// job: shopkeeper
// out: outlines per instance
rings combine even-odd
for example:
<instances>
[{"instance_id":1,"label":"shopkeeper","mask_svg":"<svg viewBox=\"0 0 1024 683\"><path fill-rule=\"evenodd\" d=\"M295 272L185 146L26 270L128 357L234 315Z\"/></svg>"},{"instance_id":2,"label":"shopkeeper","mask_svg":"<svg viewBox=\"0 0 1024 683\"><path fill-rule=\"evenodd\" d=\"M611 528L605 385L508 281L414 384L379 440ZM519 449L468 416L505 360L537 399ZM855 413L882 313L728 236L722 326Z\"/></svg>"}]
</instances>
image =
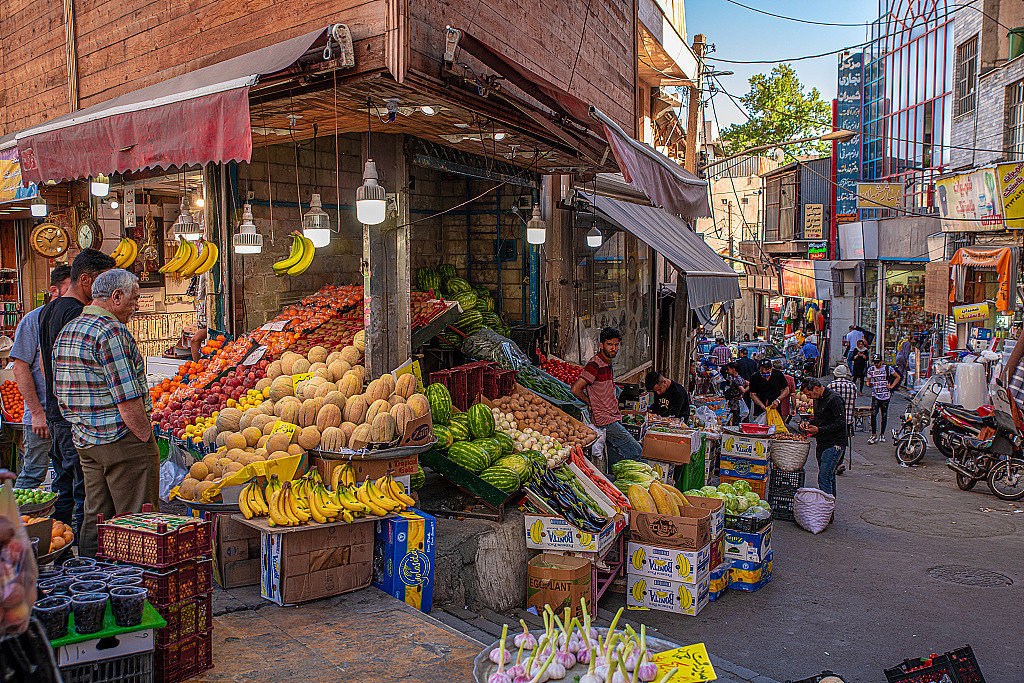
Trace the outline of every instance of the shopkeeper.
<instances>
[{"instance_id":1,"label":"shopkeeper","mask_svg":"<svg viewBox=\"0 0 1024 683\"><path fill-rule=\"evenodd\" d=\"M190 346L192 359L197 362L202 354L201 350L207 339L208 334L207 319L207 299L206 274L194 276L187 291L187 295L193 296L196 315L196 329L190 336Z\"/></svg>"},{"instance_id":2,"label":"shopkeeper","mask_svg":"<svg viewBox=\"0 0 1024 683\"><path fill-rule=\"evenodd\" d=\"M686 389L680 384L665 377L659 372L652 370L645 375L645 388L654 394L649 411L662 417L680 418L688 419L690 410L690 396Z\"/></svg>"},{"instance_id":3,"label":"shopkeeper","mask_svg":"<svg viewBox=\"0 0 1024 683\"><path fill-rule=\"evenodd\" d=\"M765 358L759 362L759 372L751 378L749 386L749 393L754 406L754 417L765 411L767 407L778 409L782 402L790 398L791 391L784 375L780 370L774 369L771 359Z\"/></svg>"}]
</instances>

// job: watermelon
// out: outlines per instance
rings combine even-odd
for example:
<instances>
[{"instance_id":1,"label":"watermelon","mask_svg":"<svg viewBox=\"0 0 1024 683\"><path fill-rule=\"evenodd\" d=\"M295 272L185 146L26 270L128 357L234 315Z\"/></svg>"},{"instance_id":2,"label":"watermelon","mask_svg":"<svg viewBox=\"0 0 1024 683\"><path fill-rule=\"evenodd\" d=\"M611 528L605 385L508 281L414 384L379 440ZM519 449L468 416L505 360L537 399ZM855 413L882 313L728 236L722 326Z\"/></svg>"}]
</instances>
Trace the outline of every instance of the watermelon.
<instances>
[{"instance_id":1,"label":"watermelon","mask_svg":"<svg viewBox=\"0 0 1024 683\"><path fill-rule=\"evenodd\" d=\"M496 330L502 325L501 320L497 314L491 311L480 312L482 323L486 326Z\"/></svg>"},{"instance_id":2,"label":"watermelon","mask_svg":"<svg viewBox=\"0 0 1024 683\"><path fill-rule=\"evenodd\" d=\"M474 444L458 442L453 444L449 449L448 454L449 459L466 469L474 473L479 473L488 467L489 459L487 452L479 446Z\"/></svg>"},{"instance_id":3,"label":"watermelon","mask_svg":"<svg viewBox=\"0 0 1024 683\"><path fill-rule=\"evenodd\" d=\"M452 416L451 414L450 422L457 422L469 429L469 417L467 413L453 411Z\"/></svg>"},{"instance_id":4,"label":"watermelon","mask_svg":"<svg viewBox=\"0 0 1024 683\"><path fill-rule=\"evenodd\" d=\"M443 384L438 383L434 383L427 386L425 390L425 394L430 404L433 422L436 425L446 425L451 417L452 403L451 397L447 389Z\"/></svg>"},{"instance_id":5,"label":"watermelon","mask_svg":"<svg viewBox=\"0 0 1024 683\"><path fill-rule=\"evenodd\" d=\"M507 456L513 453L514 449L514 443L510 435L504 432L496 430L492 436L494 438L498 440L502 447L502 453Z\"/></svg>"},{"instance_id":6,"label":"watermelon","mask_svg":"<svg viewBox=\"0 0 1024 683\"><path fill-rule=\"evenodd\" d=\"M466 425L460 422L455 421L451 421L448 426L448 429L452 438L453 443L470 441L471 437L471 433Z\"/></svg>"},{"instance_id":7,"label":"watermelon","mask_svg":"<svg viewBox=\"0 0 1024 683\"><path fill-rule=\"evenodd\" d=\"M441 264L437 266L436 271L442 279L447 280L445 279L456 277L457 273L455 267L450 264Z\"/></svg>"},{"instance_id":8,"label":"watermelon","mask_svg":"<svg viewBox=\"0 0 1024 683\"><path fill-rule=\"evenodd\" d=\"M487 287L482 285L478 285L473 287L474 292L481 298L490 298L491 294Z\"/></svg>"},{"instance_id":9,"label":"watermelon","mask_svg":"<svg viewBox=\"0 0 1024 683\"><path fill-rule=\"evenodd\" d=\"M440 349L451 349L460 348L463 341L463 336L451 330L439 333L438 337Z\"/></svg>"},{"instance_id":10,"label":"watermelon","mask_svg":"<svg viewBox=\"0 0 1024 683\"><path fill-rule=\"evenodd\" d=\"M477 297L474 309L482 312L487 311L493 311L495 307L494 301L489 297Z\"/></svg>"},{"instance_id":11,"label":"watermelon","mask_svg":"<svg viewBox=\"0 0 1024 683\"><path fill-rule=\"evenodd\" d=\"M526 450L520 454L528 458L535 463L542 469L546 469L547 463L545 456L538 451L534 450Z\"/></svg>"},{"instance_id":12,"label":"watermelon","mask_svg":"<svg viewBox=\"0 0 1024 683\"><path fill-rule=\"evenodd\" d=\"M454 438L448 427L441 425L433 425L433 431L434 435L437 440L436 448L442 450L447 449L454 442Z\"/></svg>"},{"instance_id":13,"label":"watermelon","mask_svg":"<svg viewBox=\"0 0 1024 683\"><path fill-rule=\"evenodd\" d=\"M492 466L483 471L480 475L480 478L493 486L506 493L513 493L519 489L521 484L518 474L513 470L507 467L497 466Z\"/></svg>"},{"instance_id":14,"label":"watermelon","mask_svg":"<svg viewBox=\"0 0 1024 683\"><path fill-rule=\"evenodd\" d=\"M532 461L520 454L513 454L511 455L504 455L495 462L493 466L502 466L510 468L517 473L521 481L527 482L534 466Z\"/></svg>"},{"instance_id":15,"label":"watermelon","mask_svg":"<svg viewBox=\"0 0 1024 683\"><path fill-rule=\"evenodd\" d=\"M471 291L469 292L462 292L454 295L453 299L459 303L463 311L467 311L475 309L477 307L478 301L477 296Z\"/></svg>"},{"instance_id":16,"label":"watermelon","mask_svg":"<svg viewBox=\"0 0 1024 683\"><path fill-rule=\"evenodd\" d=\"M417 471L411 475L410 487L412 490L416 490L422 487L425 482L425 472L422 466L418 465Z\"/></svg>"},{"instance_id":17,"label":"watermelon","mask_svg":"<svg viewBox=\"0 0 1024 683\"><path fill-rule=\"evenodd\" d=\"M452 277L445 282L444 286L446 293L452 296L464 293L473 293L473 289L466 280L456 277Z\"/></svg>"},{"instance_id":18,"label":"watermelon","mask_svg":"<svg viewBox=\"0 0 1024 683\"><path fill-rule=\"evenodd\" d=\"M471 310L462 313L454 325L458 329L468 336L474 333L483 327L483 320L479 311Z\"/></svg>"},{"instance_id":19,"label":"watermelon","mask_svg":"<svg viewBox=\"0 0 1024 683\"><path fill-rule=\"evenodd\" d=\"M436 275L436 273L432 268L426 267L417 268L416 277L417 285L421 291L426 291L430 289L429 283L430 283L432 276Z\"/></svg>"},{"instance_id":20,"label":"watermelon","mask_svg":"<svg viewBox=\"0 0 1024 683\"><path fill-rule=\"evenodd\" d=\"M480 402L470 407L467 412L468 418L468 425L472 433L475 438L486 438L493 435L495 427L494 417L490 408Z\"/></svg>"},{"instance_id":21,"label":"watermelon","mask_svg":"<svg viewBox=\"0 0 1024 683\"><path fill-rule=\"evenodd\" d=\"M489 465L493 465L496 461L502 457L502 449L500 443L496 440L492 438L479 438L470 442L474 445L477 445L484 449L487 453L489 458Z\"/></svg>"}]
</instances>

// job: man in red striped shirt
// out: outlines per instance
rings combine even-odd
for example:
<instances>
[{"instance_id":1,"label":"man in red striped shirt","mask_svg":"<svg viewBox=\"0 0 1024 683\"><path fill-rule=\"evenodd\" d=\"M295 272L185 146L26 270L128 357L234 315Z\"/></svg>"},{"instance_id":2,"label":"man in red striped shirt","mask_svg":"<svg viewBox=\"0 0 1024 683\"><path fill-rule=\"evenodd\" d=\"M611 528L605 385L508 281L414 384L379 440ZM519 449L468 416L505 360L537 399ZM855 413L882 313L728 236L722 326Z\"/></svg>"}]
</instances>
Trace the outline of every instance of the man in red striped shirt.
<instances>
[{"instance_id":1,"label":"man in red striped shirt","mask_svg":"<svg viewBox=\"0 0 1024 683\"><path fill-rule=\"evenodd\" d=\"M623 459L640 460L642 448L622 425L615 388L613 371L610 362L617 354L622 336L615 328L607 327L600 332L600 350L588 363L571 389L572 394L589 406L592 422L606 433L605 447L609 466Z\"/></svg>"}]
</instances>

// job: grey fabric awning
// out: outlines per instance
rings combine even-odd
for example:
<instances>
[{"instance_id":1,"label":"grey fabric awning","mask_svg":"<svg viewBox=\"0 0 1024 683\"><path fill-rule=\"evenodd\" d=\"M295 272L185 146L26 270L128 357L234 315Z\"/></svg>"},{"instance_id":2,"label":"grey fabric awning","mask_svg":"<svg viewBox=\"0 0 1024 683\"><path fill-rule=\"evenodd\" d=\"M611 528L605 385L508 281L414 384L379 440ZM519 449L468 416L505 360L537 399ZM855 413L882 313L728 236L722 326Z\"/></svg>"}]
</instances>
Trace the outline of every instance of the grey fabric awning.
<instances>
[{"instance_id":1,"label":"grey fabric awning","mask_svg":"<svg viewBox=\"0 0 1024 683\"><path fill-rule=\"evenodd\" d=\"M664 256L686 276L688 304L694 309L739 298L738 274L696 233L691 230L684 221L662 209L625 202L597 195L581 192L579 194L610 222L631 233Z\"/></svg>"}]
</instances>

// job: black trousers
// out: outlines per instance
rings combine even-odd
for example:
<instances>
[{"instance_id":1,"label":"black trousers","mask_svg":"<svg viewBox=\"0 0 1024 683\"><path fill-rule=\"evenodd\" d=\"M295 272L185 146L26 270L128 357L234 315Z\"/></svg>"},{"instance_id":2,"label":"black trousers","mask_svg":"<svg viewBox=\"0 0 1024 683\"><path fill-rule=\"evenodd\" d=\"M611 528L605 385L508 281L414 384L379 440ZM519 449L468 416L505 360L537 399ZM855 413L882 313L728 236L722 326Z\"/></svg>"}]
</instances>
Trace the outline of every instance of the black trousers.
<instances>
[{"instance_id":1,"label":"black trousers","mask_svg":"<svg viewBox=\"0 0 1024 683\"><path fill-rule=\"evenodd\" d=\"M886 429L887 419L887 413L890 399L878 399L872 396L871 413L871 428L872 436L880 432L876 432L876 415L881 411L881 434L884 435Z\"/></svg>"}]
</instances>

